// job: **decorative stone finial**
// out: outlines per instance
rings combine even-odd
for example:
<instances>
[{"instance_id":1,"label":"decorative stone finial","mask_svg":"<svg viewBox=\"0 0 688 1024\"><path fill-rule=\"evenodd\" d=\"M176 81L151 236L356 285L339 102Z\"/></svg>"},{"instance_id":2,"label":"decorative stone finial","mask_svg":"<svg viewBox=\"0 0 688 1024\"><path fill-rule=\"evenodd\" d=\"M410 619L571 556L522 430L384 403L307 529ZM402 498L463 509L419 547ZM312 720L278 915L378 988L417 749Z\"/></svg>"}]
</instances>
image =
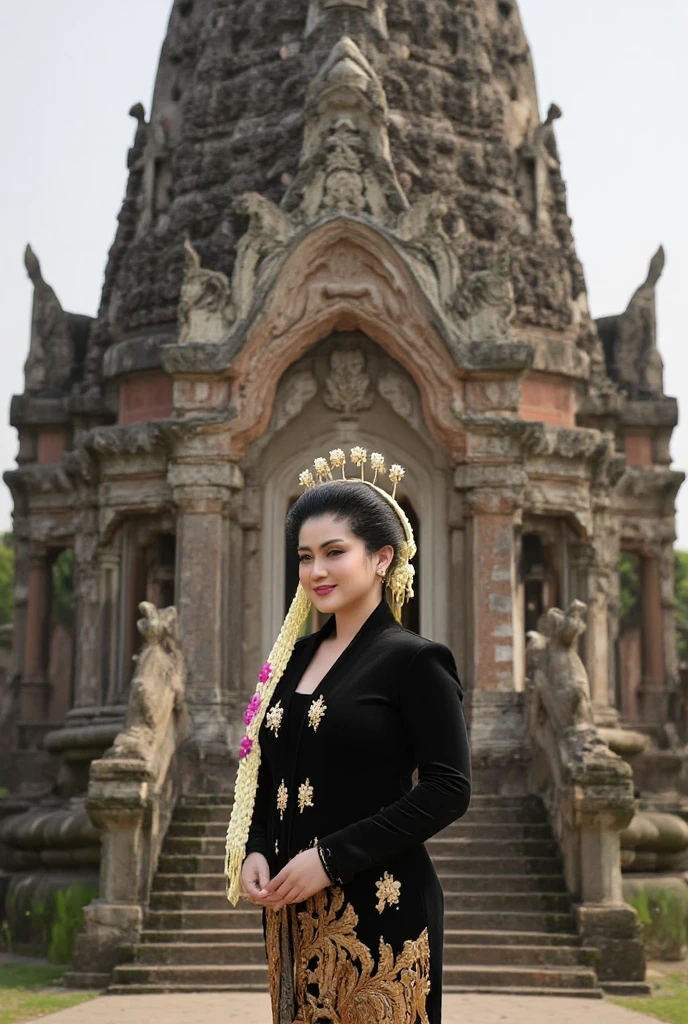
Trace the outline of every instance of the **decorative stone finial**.
<instances>
[{"instance_id":1,"label":"decorative stone finial","mask_svg":"<svg viewBox=\"0 0 688 1024\"><path fill-rule=\"evenodd\" d=\"M67 386L73 369L74 351L67 317L53 289L43 278L39 260L28 243L24 255L25 267L34 287L30 349L24 368L26 392L40 392L61 393Z\"/></svg>"},{"instance_id":2,"label":"decorative stone finial","mask_svg":"<svg viewBox=\"0 0 688 1024\"><path fill-rule=\"evenodd\" d=\"M234 312L229 281L223 272L202 269L199 255L187 237L185 241L185 274L178 309L180 329L179 340L180 344L193 343L216 343L222 341L227 335L234 320Z\"/></svg>"}]
</instances>

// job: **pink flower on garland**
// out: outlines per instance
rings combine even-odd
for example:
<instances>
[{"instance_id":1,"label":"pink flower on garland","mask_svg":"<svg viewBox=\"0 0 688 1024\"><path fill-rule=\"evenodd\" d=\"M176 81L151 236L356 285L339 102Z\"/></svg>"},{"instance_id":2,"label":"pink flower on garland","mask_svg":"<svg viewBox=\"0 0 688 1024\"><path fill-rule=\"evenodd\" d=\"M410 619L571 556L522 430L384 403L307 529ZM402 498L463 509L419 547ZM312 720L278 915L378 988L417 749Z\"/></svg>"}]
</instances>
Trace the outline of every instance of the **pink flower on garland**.
<instances>
[{"instance_id":1,"label":"pink flower on garland","mask_svg":"<svg viewBox=\"0 0 688 1024\"><path fill-rule=\"evenodd\" d=\"M265 683L269 679L272 669L269 663L265 663L260 671L259 678L259 683Z\"/></svg>"},{"instance_id":2,"label":"pink flower on garland","mask_svg":"<svg viewBox=\"0 0 688 1024\"><path fill-rule=\"evenodd\" d=\"M261 700L260 695L255 694L251 699L246 709L243 720L245 725L249 725L260 708Z\"/></svg>"},{"instance_id":3,"label":"pink flower on garland","mask_svg":"<svg viewBox=\"0 0 688 1024\"><path fill-rule=\"evenodd\" d=\"M250 753L253 744L252 740L248 736L244 736L241 741L239 753L239 758L242 759L246 757Z\"/></svg>"}]
</instances>

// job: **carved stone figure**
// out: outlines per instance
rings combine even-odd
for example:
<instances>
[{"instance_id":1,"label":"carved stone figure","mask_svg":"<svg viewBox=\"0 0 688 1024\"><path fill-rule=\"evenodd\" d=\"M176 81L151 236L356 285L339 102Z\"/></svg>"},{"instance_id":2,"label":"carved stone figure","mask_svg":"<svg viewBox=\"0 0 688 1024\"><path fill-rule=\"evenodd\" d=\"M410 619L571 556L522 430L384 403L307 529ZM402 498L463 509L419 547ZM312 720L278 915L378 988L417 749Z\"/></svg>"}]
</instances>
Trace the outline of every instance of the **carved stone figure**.
<instances>
[{"instance_id":1,"label":"carved stone figure","mask_svg":"<svg viewBox=\"0 0 688 1024\"><path fill-rule=\"evenodd\" d=\"M594 726L594 721L588 676L576 649L578 638L586 630L585 619L586 606L582 601L573 600L565 612L557 608L550 608L542 618L539 632L534 631L528 632L528 674L535 680L538 692L557 733L561 733L569 729L584 730Z\"/></svg>"},{"instance_id":2,"label":"carved stone figure","mask_svg":"<svg viewBox=\"0 0 688 1024\"><path fill-rule=\"evenodd\" d=\"M58 393L63 390L72 372L74 359L74 350L67 317L53 289L43 278L39 262L30 245L26 245L25 265L34 288L30 349L24 368L27 392L39 392Z\"/></svg>"},{"instance_id":3,"label":"carved stone figure","mask_svg":"<svg viewBox=\"0 0 688 1024\"><path fill-rule=\"evenodd\" d=\"M651 261L646 279L633 295L625 312L619 315L600 319L597 323L603 340L608 369L628 392L631 398L661 397L663 393L663 363L657 347L657 334L655 290L665 265L664 249L660 246Z\"/></svg>"},{"instance_id":4,"label":"carved stone figure","mask_svg":"<svg viewBox=\"0 0 688 1024\"><path fill-rule=\"evenodd\" d=\"M218 342L225 338L234 319L234 313L229 282L224 273L201 268L199 255L187 238L185 245L185 255L186 269L178 310L180 329L179 338L180 344L189 343Z\"/></svg>"},{"instance_id":5,"label":"carved stone figure","mask_svg":"<svg viewBox=\"0 0 688 1024\"><path fill-rule=\"evenodd\" d=\"M174 607L159 610L146 601L138 605L143 617L136 623L146 645L136 659L136 668L131 684L124 731L117 736L112 747L103 755L103 759L129 759L147 762L152 757L156 743L160 743L160 730L167 725L172 711L179 713L184 711L185 683L184 663L181 650L177 613Z\"/></svg>"},{"instance_id":6,"label":"carved stone figure","mask_svg":"<svg viewBox=\"0 0 688 1024\"><path fill-rule=\"evenodd\" d=\"M337 210L358 214L368 214L381 224L391 224L408 204L392 163L387 126L388 112L386 97L380 78L352 39L345 37L334 48L310 87L306 98L304 142L298 174L284 197L283 207L296 218L311 224L321 214Z\"/></svg>"},{"instance_id":7,"label":"carved stone figure","mask_svg":"<svg viewBox=\"0 0 688 1024\"><path fill-rule=\"evenodd\" d=\"M275 203L257 193L247 193L235 200L234 209L250 219L247 230L238 243L232 286L237 307L236 314L240 321L245 318L251 306L254 296L256 279L260 271L264 270L270 256L281 251L295 230L289 219Z\"/></svg>"},{"instance_id":8,"label":"carved stone figure","mask_svg":"<svg viewBox=\"0 0 688 1024\"><path fill-rule=\"evenodd\" d=\"M359 349L345 349L340 351L333 350L330 361L330 374L326 380L323 392L323 401L328 408L345 415L353 415L370 408L375 400L369 375L365 371L365 356Z\"/></svg>"}]
</instances>

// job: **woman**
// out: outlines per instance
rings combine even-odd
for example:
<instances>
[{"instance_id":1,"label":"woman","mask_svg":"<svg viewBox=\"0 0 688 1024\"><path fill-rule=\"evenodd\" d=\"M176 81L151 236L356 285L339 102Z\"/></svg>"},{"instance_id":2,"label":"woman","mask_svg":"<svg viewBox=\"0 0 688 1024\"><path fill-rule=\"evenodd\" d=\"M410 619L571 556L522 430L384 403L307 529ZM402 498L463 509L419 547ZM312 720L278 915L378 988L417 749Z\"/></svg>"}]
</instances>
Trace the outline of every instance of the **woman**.
<instances>
[{"instance_id":1,"label":"woman","mask_svg":"<svg viewBox=\"0 0 688 1024\"><path fill-rule=\"evenodd\" d=\"M424 841L466 813L470 800L471 768L460 686L451 650L403 628L398 621L404 600L413 595L411 558L416 550L410 524L394 497L404 470L392 465L393 495L375 485L379 473L385 473L383 456L372 453L373 482L364 480L365 449L353 448L352 460L361 467L361 480L345 478L343 451L330 451L330 464L342 468L342 479L334 480L327 460L315 459L318 485L307 470L300 478L306 489L287 515L287 539L298 551L300 586L248 709L227 848L228 897L235 902L239 892L263 909L274 1024L383 1024L441 1024L443 893ZM311 603L331 616L319 631L296 640ZM412 775L418 768L418 784L412 788Z\"/></svg>"}]
</instances>

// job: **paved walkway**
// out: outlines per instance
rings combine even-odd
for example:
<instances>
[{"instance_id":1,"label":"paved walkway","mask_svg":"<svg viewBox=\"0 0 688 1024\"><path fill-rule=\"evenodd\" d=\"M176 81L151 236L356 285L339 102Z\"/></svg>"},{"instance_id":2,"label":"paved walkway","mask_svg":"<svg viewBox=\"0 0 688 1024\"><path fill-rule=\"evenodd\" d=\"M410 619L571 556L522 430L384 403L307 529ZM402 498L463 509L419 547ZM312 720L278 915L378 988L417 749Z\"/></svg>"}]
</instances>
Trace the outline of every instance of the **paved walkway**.
<instances>
[{"instance_id":1,"label":"paved walkway","mask_svg":"<svg viewBox=\"0 0 688 1024\"><path fill-rule=\"evenodd\" d=\"M41 1021L50 1024L136 1024L149 1019L162 1021L166 1024L271 1024L269 998L261 994L238 994L208 993L159 995L103 996L74 1008L43 1017ZM443 999L443 1024L550 1024L554 1020L559 1024L582 1024L594 1017L595 1024L641 1024L657 1020L644 1014L632 1012L603 1000L556 997L508 996L448 994Z\"/></svg>"}]
</instances>

